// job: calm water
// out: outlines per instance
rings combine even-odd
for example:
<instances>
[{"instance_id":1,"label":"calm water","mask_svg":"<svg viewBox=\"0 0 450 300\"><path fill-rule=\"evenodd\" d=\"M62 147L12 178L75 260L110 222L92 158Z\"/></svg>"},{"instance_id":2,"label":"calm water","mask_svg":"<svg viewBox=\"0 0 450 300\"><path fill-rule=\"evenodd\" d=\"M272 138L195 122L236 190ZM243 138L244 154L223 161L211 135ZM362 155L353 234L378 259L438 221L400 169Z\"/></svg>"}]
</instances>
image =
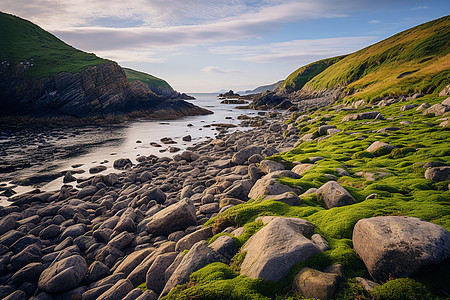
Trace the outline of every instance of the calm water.
<instances>
[{"instance_id":1,"label":"calm water","mask_svg":"<svg viewBox=\"0 0 450 300\"><path fill-rule=\"evenodd\" d=\"M88 170L92 167L102 165L106 166L107 170L99 174L119 171L113 169L112 163L119 158L130 158L135 164L137 157L143 155L172 156L177 153L159 152L172 146L184 149L208 138L212 138L219 133L214 127L203 127L213 123L223 123L239 125L240 121L236 119L241 114L250 115L256 115L256 111L250 110L235 109L235 105L220 104L217 94L192 94L196 99L188 102L209 109L215 113L210 115L187 117L178 120L156 121L139 121L131 122L123 126L99 127L87 126L83 128L71 129L54 129L46 131L27 131L22 129L7 136L0 137L0 150L3 154L3 161L25 161L39 149L46 146L50 149L57 148L55 155L45 155L40 161L22 169L13 172L0 174L0 183L6 184L12 179L21 178L49 171L53 172L69 170L75 165L82 165L76 169L84 169L84 174L75 174L75 177L90 177ZM61 188L63 178L59 178L39 188L43 190L55 190ZM4 146L6 141L11 141L11 139L24 140L19 146L9 147ZM165 145L159 141L164 137L169 137L178 143L171 145ZM28 191L34 187L15 186L14 190L19 193ZM189 134L192 138L192 142L184 142L181 138ZM6 197L0 197L0 205L7 205ZM159 148L151 146L149 142L156 142L164 147ZM247 130L248 128L237 127L229 130L229 132L236 130Z\"/></svg>"}]
</instances>

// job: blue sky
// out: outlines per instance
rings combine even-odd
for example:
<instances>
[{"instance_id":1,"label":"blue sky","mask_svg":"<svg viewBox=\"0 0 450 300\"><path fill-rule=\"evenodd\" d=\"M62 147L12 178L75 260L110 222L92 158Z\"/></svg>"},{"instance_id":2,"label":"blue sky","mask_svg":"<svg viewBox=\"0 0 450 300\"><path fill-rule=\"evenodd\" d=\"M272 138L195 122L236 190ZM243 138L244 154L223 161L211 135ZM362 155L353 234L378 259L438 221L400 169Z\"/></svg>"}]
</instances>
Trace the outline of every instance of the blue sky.
<instances>
[{"instance_id":1,"label":"blue sky","mask_svg":"<svg viewBox=\"0 0 450 300\"><path fill-rule=\"evenodd\" d=\"M128 67L163 78L177 90L183 92L213 92L223 89L244 90L285 79L292 71L315 60L353 52L411 27L449 14L450 6L448 0L409 1L385 0L272 0L125 0L2 0L1 10L32 21L77 48L117 61L121 66Z\"/></svg>"}]
</instances>

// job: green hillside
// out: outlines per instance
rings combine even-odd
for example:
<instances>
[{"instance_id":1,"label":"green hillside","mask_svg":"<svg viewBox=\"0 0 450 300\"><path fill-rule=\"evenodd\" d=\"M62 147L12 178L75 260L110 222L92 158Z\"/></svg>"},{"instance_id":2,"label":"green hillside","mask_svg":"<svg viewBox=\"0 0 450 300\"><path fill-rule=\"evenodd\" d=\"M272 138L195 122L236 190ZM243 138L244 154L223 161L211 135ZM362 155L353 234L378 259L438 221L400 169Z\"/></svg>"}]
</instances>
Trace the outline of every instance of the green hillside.
<instances>
[{"instance_id":1,"label":"green hillside","mask_svg":"<svg viewBox=\"0 0 450 300\"><path fill-rule=\"evenodd\" d=\"M0 61L15 64L22 62L31 66L27 72L27 74L35 76L44 77L63 71L75 73L85 69L89 66L110 63L111 61L100 58L92 53L88 53L78 50L62 41L53 35L34 24L28 21L12 15L0 12L0 51Z\"/></svg>"},{"instance_id":2,"label":"green hillside","mask_svg":"<svg viewBox=\"0 0 450 300\"><path fill-rule=\"evenodd\" d=\"M353 95L346 97L350 100L364 98L370 100L390 96L420 92L430 93L441 89L450 82L450 16L447 16L415 27L397 34L373 45L358 51L343 58L321 72L309 81L306 86L316 90L338 86L346 86L348 92ZM298 70L288 77L293 82L300 81L295 74Z\"/></svg>"},{"instance_id":3,"label":"green hillside","mask_svg":"<svg viewBox=\"0 0 450 300\"><path fill-rule=\"evenodd\" d=\"M121 68L125 71L128 81L131 82L138 80L148 85L155 87L164 89L173 90L171 86L164 80L148 74L130 69L126 68Z\"/></svg>"},{"instance_id":4,"label":"green hillside","mask_svg":"<svg viewBox=\"0 0 450 300\"><path fill-rule=\"evenodd\" d=\"M346 56L338 56L340 57L335 57L321 60L317 61L302 67L298 69L289 75L284 81L280 87L281 90L286 91L293 91L300 90L306 83L319 74L327 68L345 57Z\"/></svg>"}]
</instances>

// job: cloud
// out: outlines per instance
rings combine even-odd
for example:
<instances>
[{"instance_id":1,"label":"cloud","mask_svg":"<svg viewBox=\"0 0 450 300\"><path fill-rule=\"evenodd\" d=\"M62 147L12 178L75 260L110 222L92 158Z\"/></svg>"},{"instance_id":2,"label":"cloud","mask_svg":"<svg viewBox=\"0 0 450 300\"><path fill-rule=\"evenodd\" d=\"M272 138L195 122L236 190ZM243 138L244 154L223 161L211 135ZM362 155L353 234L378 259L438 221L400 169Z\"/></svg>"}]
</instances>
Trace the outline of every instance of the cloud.
<instances>
[{"instance_id":1,"label":"cloud","mask_svg":"<svg viewBox=\"0 0 450 300\"><path fill-rule=\"evenodd\" d=\"M316 39L294 40L286 42L274 43L268 43L249 46L232 46L212 47L208 50L215 54L230 55L237 60L249 61L265 63L266 62L280 61L291 62L294 60L303 62L308 61L312 61L318 58L330 57L352 52L360 49L368 45L373 42L375 38L370 36L361 37L344 37L334 38Z\"/></svg>"},{"instance_id":2,"label":"cloud","mask_svg":"<svg viewBox=\"0 0 450 300\"><path fill-rule=\"evenodd\" d=\"M380 23L380 20L371 20L367 22L370 24L375 24Z\"/></svg>"},{"instance_id":3,"label":"cloud","mask_svg":"<svg viewBox=\"0 0 450 300\"><path fill-rule=\"evenodd\" d=\"M201 71L207 73L225 74L230 73L242 73L241 71L234 69L223 69L216 66L208 66L203 68L202 67Z\"/></svg>"},{"instance_id":4,"label":"cloud","mask_svg":"<svg viewBox=\"0 0 450 300\"><path fill-rule=\"evenodd\" d=\"M428 7L426 6L419 6L417 7L411 8L412 11L421 10L428 9Z\"/></svg>"},{"instance_id":5,"label":"cloud","mask_svg":"<svg viewBox=\"0 0 450 300\"><path fill-rule=\"evenodd\" d=\"M158 63L162 63L166 61L164 57L158 54L157 52L141 50L105 50L101 51L96 51L96 55L100 57L123 63L130 62L141 62Z\"/></svg>"}]
</instances>

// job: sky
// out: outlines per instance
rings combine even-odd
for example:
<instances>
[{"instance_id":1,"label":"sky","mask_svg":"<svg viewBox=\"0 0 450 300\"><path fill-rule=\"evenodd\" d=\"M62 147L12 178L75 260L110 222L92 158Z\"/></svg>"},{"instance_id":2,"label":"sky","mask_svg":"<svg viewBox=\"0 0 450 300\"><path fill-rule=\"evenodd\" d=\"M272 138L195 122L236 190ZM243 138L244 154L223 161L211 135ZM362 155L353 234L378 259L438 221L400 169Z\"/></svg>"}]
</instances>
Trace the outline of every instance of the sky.
<instances>
[{"instance_id":1,"label":"sky","mask_svg":"<svg viewBox=\"0 0 450 300\"><path fill-rule=\"evenodd\" d=\"M76 48L116 61L122 66L145 72L164 79L177 91L190 93L197 92L213 92L232 89L236 91L250 89L284 79L297 68L320 59L350 53L382 40L394 34L420 24L450 14L450 2L445 0L235 0L10 0L1 0L0 10L29 20Z\"/></svg>"}]
</instances>

